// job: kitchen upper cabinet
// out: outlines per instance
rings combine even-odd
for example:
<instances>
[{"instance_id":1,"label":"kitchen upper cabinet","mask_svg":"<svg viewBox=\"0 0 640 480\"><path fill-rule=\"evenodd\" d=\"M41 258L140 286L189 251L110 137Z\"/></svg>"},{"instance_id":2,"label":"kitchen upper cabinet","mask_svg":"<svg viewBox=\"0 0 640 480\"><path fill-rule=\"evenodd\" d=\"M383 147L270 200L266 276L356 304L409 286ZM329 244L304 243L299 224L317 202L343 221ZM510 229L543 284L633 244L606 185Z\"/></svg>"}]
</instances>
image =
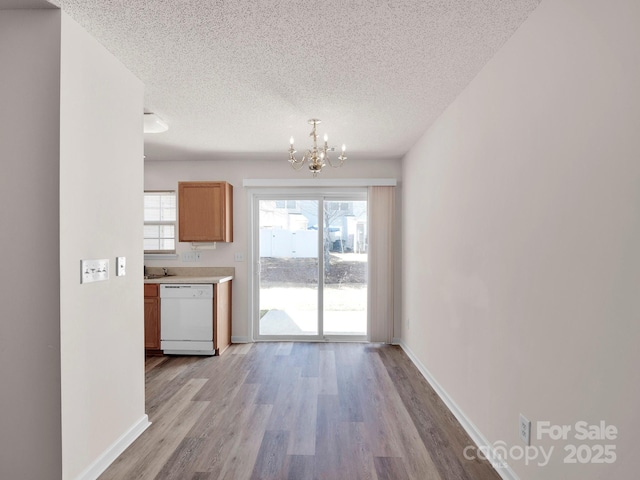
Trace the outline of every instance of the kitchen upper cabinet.
<instances>
[{"instance_id":1,"label":"kitchen upper cabinet","mask_svg":"<svg viewBox=\"0 0 640 480\"><path fill-rule=\"evenodd\" d=\"M179 242L233 242L233 186L226 182L178 182L179 233Z\"/></svg>"},{"instance_id":2,"label":"kitchen upper cabinet","mask_svg":"<svg viewBox=\"0 0 640 480\"><path fill-rule=\"evenodd\" d=\"M148 353L157 353L160 348L160 326L158 284L144 284L144 335L145 349Z\"/></svg>"}]
</instances>

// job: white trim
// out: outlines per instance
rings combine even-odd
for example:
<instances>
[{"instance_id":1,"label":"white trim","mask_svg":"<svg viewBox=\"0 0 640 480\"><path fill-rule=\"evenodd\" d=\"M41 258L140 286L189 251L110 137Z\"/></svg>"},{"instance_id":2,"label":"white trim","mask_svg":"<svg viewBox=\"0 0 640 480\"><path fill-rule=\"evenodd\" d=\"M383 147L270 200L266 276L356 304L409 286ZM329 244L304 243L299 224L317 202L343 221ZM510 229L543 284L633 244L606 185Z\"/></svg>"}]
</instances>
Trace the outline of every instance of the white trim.
<instances>
[{"instance_id":1,"label":"white trim","mask_svg":"<svg viewBox=\"0 0 640 480\"><path fill-rule=\"evenodd\" d=\"M346 334L325 334L323 337L323 341L328 342L339 343L369 343L369 335L365 335L353 334L352 335Z\"/></svg>"},{"instance_id":2,"label":"white trim","mask_svg":"<svg viewBox=\"0 0 640 480\"><path fill-rule=\"evenodd\" d=\"M464 413L460 408L406 344L402 339L399 339L399 345L404 351L420 372L453 414L467 433L478 447L489 449L492 457L497 457L496 451L493 447L480 431ZM506 465L501 468L493 468L503 480L519 480L518 476L506 462L502 462Z\"/></svg>"},{"instance_id":3,"label":"white trim","mask_svg":"<svg viewBox=\"0 0 640 480\"><path fill-rule=\"evenodd\" d=\"M248 246L248 260L247 271L248 277L247 300L248 315L246 316L247 326L247 333L246 342L242 342L238 341L238 343L247 343L254 342L255 338L254 325L254 306L255 294L257 281L258 263L256 251L259 247L256 245L255 218L255 210L256 194L251 189L247 189L247 213L246 217L248 222L247 228L248 236L247 240ZM232 344L234 338L232 335Z\"/></svg>"},{"instance_id":4,"label":"white trim","mask_svg":"<svg viewBox=\"0 0 640 480\"><path fill-rule=\"evenodd\" d=\"M331 187L358 187L381 186L397 186L397 179L393 178L361 178L357 179L352 179L243 179L243 187L320 187L324 188Z\"/></svg>"},{"instance_id":5,"label":"white trim","mask_svg":"<svg viewBox=\"0 0 640 480\"><path fill-rule=\"evenodd\" d=\"M232 336L231 339L231 343L234 344L239 344L252 343L249 338L248 336Z\"/></svg>"},{"instance_id":6,"label":"white trim","mask_svg":"<svg viewBox=\"0 0 640 480\"><path fill-rule=\"evenodd\" d=\"M391 341L391 345L395 345L397 346L402 344L402 339L398 337L393 337Z\"/></svg>"},{"instance_id":7,"label":"white trim","mask_svg":"<svg viewBox=\"0 0 640 480\"><path fill-rule=\"evenodd\" d=\"M77 480L95 480L106 470L117 457L121 455L128 446L130 446L151 424L146 413L109 447L88 467L77 477Z\"/></svg>"}]
</instances>

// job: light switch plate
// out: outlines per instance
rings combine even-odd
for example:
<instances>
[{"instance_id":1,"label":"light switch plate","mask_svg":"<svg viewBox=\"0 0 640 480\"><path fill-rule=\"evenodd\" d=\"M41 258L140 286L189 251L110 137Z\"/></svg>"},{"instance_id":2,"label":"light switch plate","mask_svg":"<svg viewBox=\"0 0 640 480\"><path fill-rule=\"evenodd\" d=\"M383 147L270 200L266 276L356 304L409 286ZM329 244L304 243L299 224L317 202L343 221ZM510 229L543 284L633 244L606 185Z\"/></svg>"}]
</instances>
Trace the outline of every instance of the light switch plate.
<instances>
[{"instance_id":1,"label":"light switch plate","mask_svg":"<svg viewBox=\"0 0 640 480\"><path fill-rule=\"evenodd\" d=\"M109 280L109 259L94 259L92 260L81 260L81 284Z\"/></svg>"},{"instance_id":2,"label":"light switch plate","mask_svg":"<svg viewBox=\"0 0 640 480\"><path fill-rule=\"evenodd\" d=\"M126 257L116 257L116 276L125 276L126 274Z\"/></svg>"}]
</instances>

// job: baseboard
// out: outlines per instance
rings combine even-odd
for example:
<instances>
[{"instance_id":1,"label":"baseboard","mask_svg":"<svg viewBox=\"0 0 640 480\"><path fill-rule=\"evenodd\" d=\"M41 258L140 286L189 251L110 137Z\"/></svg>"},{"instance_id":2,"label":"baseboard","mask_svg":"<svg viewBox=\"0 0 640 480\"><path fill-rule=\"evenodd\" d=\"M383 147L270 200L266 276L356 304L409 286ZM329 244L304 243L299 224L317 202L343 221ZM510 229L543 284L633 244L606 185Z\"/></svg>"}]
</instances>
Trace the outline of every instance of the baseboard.
<instances>
[{"instance_id":1,"label":"baseboard","mask_svg":"<svg viewBox=\"0 0 640 480\"><path fill-rule=\"evenodd\" d=\"M497 457L496 451L480 431L458 406L439 383L435 379L433 376L401 338L398 343L434 390L453 414L477 446L490 449L492 456ZM517 475L508 464L504 464L501 468L494 468L503 480L520 480Z\"/></svg>"},{"instance_id":2,"label":"baseboard","mask_svg":"<svg viewBox=\"0 0 640 480\"><path fill-rule=\"evenodd\" d=\"M393 337L391 341L391 344L394 345L401 345L402 340L400 339L402 338L394 337Z\"/></svg>"},{"instance_id":3,"label":"baseboard","mask_svg":"<svg viewBox=\"0 0 640 480\"><path fill-rule=\"evenodd\" d=\"M251 342L247 336L232 336L231 339L231 341L233 344L238 343L238 344L245 343L251 343Z\"/></svg>"},{"instance_id":4,"label":"baseboard","mask_svg":"<svg viewBox=\"0 0 640 480\"><path fill-rule=\"evenodd\" d=\"M96 480L129 445L131 445L151 424L146 413L108 448L86 469L78 476L76 480Z\"/></svg>"}]
</instances>

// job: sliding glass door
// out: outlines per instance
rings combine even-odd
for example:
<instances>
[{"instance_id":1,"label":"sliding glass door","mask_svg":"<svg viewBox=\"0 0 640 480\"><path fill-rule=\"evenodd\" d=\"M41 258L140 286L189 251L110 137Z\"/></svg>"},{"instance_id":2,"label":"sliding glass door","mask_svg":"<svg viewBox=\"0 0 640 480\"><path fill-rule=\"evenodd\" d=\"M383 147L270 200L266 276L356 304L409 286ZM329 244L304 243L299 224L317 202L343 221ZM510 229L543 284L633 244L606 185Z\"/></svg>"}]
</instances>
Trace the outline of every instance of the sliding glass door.
<instances>
[{"instance_id":1,"label":"sliding glass door","mask_svg":"<svg viewBox=\"0 0 640 480\"><path fill-rule=\"evenodd\" d=\"M326 336L367 336L367 204L366 200L325 199L323 207L324 244L323 298L323 331Z\"/></svg>"},{"instance_id":2,"label":"sliding glass door","mask_svg":"<svg viewBox=\"0 0 640 480\"><path fill-rule=\"evenodd\" d=\"M256 195L253 202L254 236L254 339L295 339L318 340L330 338L367 339L367 203L365 194L339 195Z\"/></svg>"},{"instance_id":3,"label":"sliding glass door","mask_svg":"<svg viewBox=\"0 0 640 480\"><path fill-rule=\"evenodd\" d=\"M259 242L258 240L259 318L258 335L263 336L293 336L318 337L320 330L317 322L319 309L318 294L319 290L318 279L319 266L318 231L310 228L309 216L317 214L319 200L299 198L258 199Z\"/></svg>"}]
</instances>

